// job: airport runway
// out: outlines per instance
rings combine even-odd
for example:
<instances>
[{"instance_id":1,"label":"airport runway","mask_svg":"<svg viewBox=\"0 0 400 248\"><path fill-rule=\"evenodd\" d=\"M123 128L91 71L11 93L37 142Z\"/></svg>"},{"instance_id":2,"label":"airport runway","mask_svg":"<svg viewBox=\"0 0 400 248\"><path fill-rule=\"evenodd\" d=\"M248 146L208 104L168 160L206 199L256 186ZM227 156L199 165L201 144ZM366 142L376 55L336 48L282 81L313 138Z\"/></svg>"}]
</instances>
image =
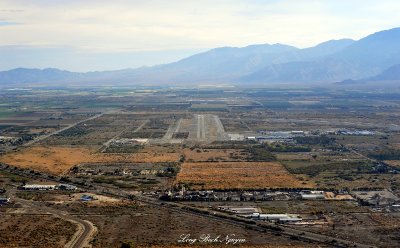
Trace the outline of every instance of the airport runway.
<instances>
[{"instance_id":1,"label":"airport runway","mask_svg":"<svg viewBox=\"0 0 400 248\"><path fill-rule=\"evenodd\" d=\"M205 128L205 116L203 115L197 115L197 139L201 141L205 140L206 139Z\"/></svg>"}]
</instances>

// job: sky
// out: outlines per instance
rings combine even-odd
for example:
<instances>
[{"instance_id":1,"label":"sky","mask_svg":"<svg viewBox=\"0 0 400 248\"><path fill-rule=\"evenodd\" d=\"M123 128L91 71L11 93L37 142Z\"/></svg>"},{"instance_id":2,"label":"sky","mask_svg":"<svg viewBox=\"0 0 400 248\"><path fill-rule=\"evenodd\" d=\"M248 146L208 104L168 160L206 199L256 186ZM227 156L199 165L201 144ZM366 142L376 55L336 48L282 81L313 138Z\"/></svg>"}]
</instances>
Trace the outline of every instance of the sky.
<instances>
[{"instance_id":1,"label":"sky","mask_svg":"<svg viewBox=\"0 0 400 248\"><path fill-rule=\"evenodd\" d=\"M301 48L310 47L327 40L346 38L359 39L375 32L400 26L400 1L394 0L218 0L90 0L0 0L0 71L20 67L40 68L53 67L75 71L112 70L168 63L215 47L228 46L240 47L255 44L267 44L283 43Z\"/></svg>"}]
</instances>

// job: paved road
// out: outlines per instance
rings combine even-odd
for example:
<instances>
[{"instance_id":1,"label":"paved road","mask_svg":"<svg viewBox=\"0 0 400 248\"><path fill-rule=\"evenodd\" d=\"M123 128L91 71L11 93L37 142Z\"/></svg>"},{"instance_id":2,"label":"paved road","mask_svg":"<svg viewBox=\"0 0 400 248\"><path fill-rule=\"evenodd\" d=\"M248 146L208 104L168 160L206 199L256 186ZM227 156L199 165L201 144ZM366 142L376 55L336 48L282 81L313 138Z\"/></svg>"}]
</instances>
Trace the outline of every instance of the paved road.
<instances>
[{"instance_id":1,"label":"paved road","mask_svg":"<svg viewBox=\"0 0 400 248\"><path fill-rule=\"evenodd\" d=\"M213 117L216 124L217 130L217 139L220 140L224 141L225 140L229 140L229 136L226 133L223 125L219 117L220 116L214 115Z\"/></svg>"},{"instance_id":2,"label":"paved road","mask_svg":"<svg viewBox=\"0 0 400 248\"><path fill-rule=\"evenodd\" d=\"M243 120L239 117L238 118L238 119L242 125L243 123L244 127L245 125L248 130L249 131L253 131L249 125Z\"/></svg>"},{"instance_id":3,"label":"paved road","mask_svg":"<svg viewBox=\"0 0 400 248\"><path fill-rule=\"evenodd\" d=\"M166 141L168 141L172 139L173 135L173 134L178 132L180 128L182 120L182 118L180 119L179 120L175 122L170 125L167 131L162 139Z\"/></svg>"},{"instance_id":4,"label":"paved road","mask_svg":"<svg viewBox=\"0 0 400 248\"><path fill-rule=\"evenodd\" d=\"M140 126L133 131L133 133L136 133L142 129L146 124L150 122L150 120L145 120Z\"/></svg>"},{"instance_id":5,"label":"paved road","mask_svg":"<svg viewBox=\"0 0 400 248\"><path fill-rule=\"evenodd\" d=\"M82 220L78 218L70 216L69 217L70 220L74 220L80 224L83 228L83 231L78 233L78 235L74 237L74 239L69 242L66 246L66 248L78 248L87 247L89 243L94 236L98 229L94 227L93 223L90 222L86 220Z\"/></svg>"},{"instance_id":6,"label":"paved road","mask_svg":"<svg viewBox=\"0 0 400 248\"><path fill-rule=\"evenodd\" d=\"M15 196L15 191L11 191L10 194L12 195L13 201L20 204L28 209L37 211L37 212L45 214L50 214L57 217L68 221L73 223L77 225L78 229L72 239L66 244L65 248L78 248L87 247L90 241L94 236L97 231L97 228L91 222L72 216L67 212L59 210L54 209L43 205L38 202L22 199Z\"/></svg>"},{"instance_id":7,"label":"paved road","mask_svg":"<svg viewBox=\"0 0 400 248\"><path fill-rule=\"evenodd\" d=\"M205 119L204 115L197 115L197 139L200 140L205 140L206 137L205 132L205 122L204 117Z\"/></svg>"},{"instance_id":8,"label":"paved road","mask_svg":"<svg viewBox=\"0 0 400 248\"><path fill-rule=\"evenodd\" d=\"M103 144L103 146L97 151L100 152L104 152L112 143L113 142L117 140L125 131L126 131L131 127L127 127L122 131L120 132L112 138ZM136 133L144 127L149 121L150 120L145 120L140 126L133 131L133 133Z\"/></svg>"},{"instance_id":9,"label":"paved road","mask_svg":"<svg viewBox=\"0 0 400 248\"><path fill-rule=\"evenodd\" d=\"M78 125L84 122L95 119L100 117L105 114L103 113L96 115L91 117L77 122L67 126L68 127L65 127L49 134L41 136L35 139L24 144L23 146L29 146L41 141L50 137L54 135L58 134L62 132Z\"/></svg>"},{"instance_id":10,"label":"paved road","mask_svg":"<svg viewBox=\"0 0 400 248\"><path fill-rule=\"evenodd\" d=\"M357 151L350 147L344 146L353 153L371 162L375 163L379 163L381 162L377 160L372 158L368 157L365 155Z\"/></svg>"}]
</instances>

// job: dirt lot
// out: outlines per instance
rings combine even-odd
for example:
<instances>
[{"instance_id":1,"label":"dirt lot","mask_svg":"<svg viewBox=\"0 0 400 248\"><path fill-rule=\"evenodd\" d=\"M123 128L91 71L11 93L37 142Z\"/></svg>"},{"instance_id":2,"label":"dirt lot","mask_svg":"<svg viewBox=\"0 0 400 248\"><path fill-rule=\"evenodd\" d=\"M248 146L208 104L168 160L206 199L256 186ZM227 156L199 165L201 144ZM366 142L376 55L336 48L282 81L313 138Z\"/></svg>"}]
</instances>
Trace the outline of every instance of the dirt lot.
<instances>
[{"instance_id":1,"label":"dirt lot","mask_svg":"<svg viewBox=\"0 0 400 248\"><path fill-rule=\"evenodd\" d=\"M306 181L302 181L287 172L285 168L280 163L274 162L222 162L204 163L184 163L177 177L176 184L184 183L193 189L250 189L273 188L298 188L313 187L313 183Z\"/></svg>"},{"instance_id":2,"label":"dirt lot","mask_svg":"<svg viewBox=\"0 0 400 248\"><path fill-rule=\"evenodd\" d=\"M122 204L123 202L122 200L106 196L96 194L88 193L78 193L72 195L72 201L80 201L81 197L85 195L88 196L93 197L94 200L93 201L89 201L88 204L97 205L107 205Z\"/></svg>"},{"instance_id":3,"label":"dirt lot","mask_svg":"<svg viewBox=\"0 0 400 248\"><path fill-rule=\"evenodd\" d=\"M62 247L71 239L75 232L75 225L67 221L47 215L17 215L19 214L5 215L1 214L0 217L0 247L41 247L45 248L52 247Z\"/></svg>"}]
</instances>

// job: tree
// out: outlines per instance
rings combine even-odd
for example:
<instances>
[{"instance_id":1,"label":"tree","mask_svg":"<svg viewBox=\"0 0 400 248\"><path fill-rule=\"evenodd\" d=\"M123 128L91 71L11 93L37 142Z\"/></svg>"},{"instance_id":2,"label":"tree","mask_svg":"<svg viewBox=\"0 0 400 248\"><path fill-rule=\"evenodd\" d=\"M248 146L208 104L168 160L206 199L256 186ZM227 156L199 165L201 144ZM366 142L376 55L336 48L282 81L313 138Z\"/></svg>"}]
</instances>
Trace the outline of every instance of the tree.
<instances>
[{"instance_id":1,"label":"tree","mask_svg":"<svg viewBox=\"0 0 400 248\"><path fill-rule=\"evenodd\" d=\"M127 242L123 242L120 247L121 248L134 248L135 246L133 241L125 241Z\"/></svg>"}]
</instances>

